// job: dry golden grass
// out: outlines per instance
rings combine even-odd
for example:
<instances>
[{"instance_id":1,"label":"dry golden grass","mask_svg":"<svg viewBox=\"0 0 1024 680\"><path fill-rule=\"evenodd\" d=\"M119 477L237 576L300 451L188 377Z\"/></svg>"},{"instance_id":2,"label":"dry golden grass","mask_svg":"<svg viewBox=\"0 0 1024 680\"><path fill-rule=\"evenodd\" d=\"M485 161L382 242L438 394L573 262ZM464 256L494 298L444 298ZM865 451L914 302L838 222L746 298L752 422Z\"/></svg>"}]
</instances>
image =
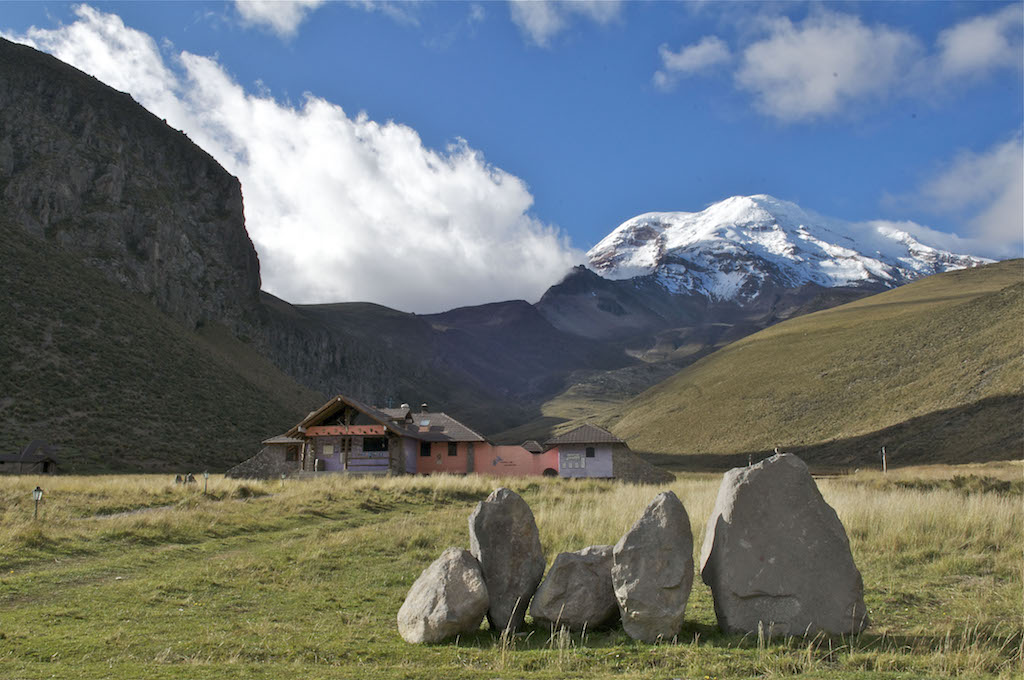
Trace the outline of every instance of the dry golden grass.
<instances>
[{"instance_id":1,"label":"dry golden grass","mask_svg":"<svg viewBox=\"0 0 1024 680\"><path fill-rule=\"evenodd\" d=\"M281 676L399 678L454 677L773 677L791 675L844 678L921 677L1019 677L1024 668L1024 530L1019 493L893 486L911 472L901 471L886 478L869 472L818 480L823 494L844 522L863 578L873 626L860 637L761 641L716 633L710 593L697 576L679 643L653 646L634 643L619 631L553 636L543 631L504 641L486 631L436 648L405 645L395 633L394 614L415 577L448 545L468 546L468 514L495 486L506 485L522 494L533 509L549 564L559 552L616 542L661 488L605 482L446 476L355 479L331 475L308 481L247 481L210 477L210 493L174 485L169 476L0 478L0 633L0 677L276 678ZM684 475L670 486L690 514L697 556L718 489L720 475ZM40 522L32 522L30 490L38 483L47 491ZM929 470L933 479L953 479L965 470ZM970 474L1013 475L1015 463L1000 471L973 468ZM37 616L48 622L43 634L30 623Z\"/></svg>"}]
</instances>

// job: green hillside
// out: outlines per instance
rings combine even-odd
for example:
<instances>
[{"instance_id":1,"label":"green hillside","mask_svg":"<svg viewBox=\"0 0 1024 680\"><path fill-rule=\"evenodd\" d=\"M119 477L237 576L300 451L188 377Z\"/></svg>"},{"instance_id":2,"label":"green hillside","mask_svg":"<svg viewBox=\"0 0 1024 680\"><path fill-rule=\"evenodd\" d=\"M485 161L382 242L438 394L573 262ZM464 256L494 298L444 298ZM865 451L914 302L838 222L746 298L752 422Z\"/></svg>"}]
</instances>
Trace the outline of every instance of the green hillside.
<instances>
[{"instance_id":1,"label":"green hillside","mask_svg":"<svg viewBox=\"0 0 1024 680\"><path fill-rule=\"evenodd\" d=\"M322 396L299 386L250 348L219 327L205 326L193 334L162 314L143 296L129 293L65 251L5 223L0 223L0 432L0 453L16 453L33 438L56 443L63 471L220 471L256 452L260 440L285 430L323 400Z\"/></svg>"},{"instance_id":2,"label":"green hillside","mask_svg":"<svg viewBox=\"0 0 1024 680\"><path fill-rule=\"evenodd\" d=\"M675 462L713 461L719 455L722 464L745 462L748 454L761 455L777 446L804 455L811 463L840 466L874 464L883 444L893 464L979 461L1022 457L1024 446L1024 260L1016 260L933 276L897 289L831 309L790 320L728 345L623 405L612 429L636 450L687 455Z\"/></svg>"}]
</instances>

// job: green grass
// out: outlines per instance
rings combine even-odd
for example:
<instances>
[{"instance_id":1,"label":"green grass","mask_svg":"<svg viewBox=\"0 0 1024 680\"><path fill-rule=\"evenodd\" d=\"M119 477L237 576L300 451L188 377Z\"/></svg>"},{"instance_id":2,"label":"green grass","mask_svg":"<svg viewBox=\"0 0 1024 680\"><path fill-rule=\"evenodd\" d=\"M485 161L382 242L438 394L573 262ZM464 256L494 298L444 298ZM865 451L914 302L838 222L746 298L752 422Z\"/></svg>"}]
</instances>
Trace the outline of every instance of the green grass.
<instances>
[{"instance_id":1,"label":"green grass","mask_svg":"<svg viewBox=\"0 0 1024 680\"><path fill-rule=\"evenodd\" d=\"M558 678L775 677L800 674L820 678L1015 677L1023 671L1021 594L1024 541L1018 498L992 492L879 486L874 476L821 480L822 491L846 525L857 564L863 573L873 626L862 636L764 641L717 633L709 590L696 578L683 631L674 644L637 644L618 630L554 638L536 627L507 645L488 630L437 646L408 645L398 636L394 617L414 579L446 546L468 544L467 515L497 482L486 478L316 479L308 482L242 482L212 477L210 495L172 485L166 477L0 478L0 678ZM560 551L616 541L660 488L597 482L523 479L510 482L533 507L549 564ZM688 475L671 485L690 511L697 553L720 480L717 475ZM39 482L47 489L40 522L32 522L30 489Z\"/></svg>"},{"instance_id":2,"label":"green grass","mask_svg":"<svg viewBox=\"0 0 1024 680\"><path fill-rule=\"evenodd\" d=\"M208 326L191 333L157 311L148 300L128 293L71 255L0 221L0 298L0 453L14 454L35 438L57 444L62 470L74 472L172 470L223 470L257 452L260 440L286 430L324 398L298 385L250 348L217 327Z\"/></svg>"},{"instance_id":3,"label":"green grass","mask_svg":"<svg viewBox=\"0 0 1024 680\"><path fill-rule=\"evenodd\" d=\"M1024 268L1024 261L1014 260L979 268L933 276L895 290L784 322L726 346L623 405L613 420L613 430L636 450L662 453L755 455L779 447L801 453L808 462L853 467L876 462L881 445L886 445L891 465L1019 458L1024 448L1021 424L1024 414Z\"/></svg>"}]
</instances>

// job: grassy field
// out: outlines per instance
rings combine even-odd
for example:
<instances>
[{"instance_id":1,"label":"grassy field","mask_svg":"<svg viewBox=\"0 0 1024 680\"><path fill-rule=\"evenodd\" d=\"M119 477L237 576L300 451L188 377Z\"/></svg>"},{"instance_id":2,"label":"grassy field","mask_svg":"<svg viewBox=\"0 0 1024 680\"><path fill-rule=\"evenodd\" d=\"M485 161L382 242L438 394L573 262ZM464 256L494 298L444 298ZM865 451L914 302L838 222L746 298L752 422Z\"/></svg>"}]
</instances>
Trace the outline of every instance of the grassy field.
<instances>
[{"instance_id":1,"label":"grassy field","mask_svg":"<svg viewBox=\"0 0 1024 680\"><path fill-rule=\"evenodd\" d=\"M744 462L749 452L757 459L777 446L798 453L810 464L852 468L874 463L883 444L891 460L903 465L926 463L958 463L1020 458L1024 452L1024 332L1024 260L1012 260L978 268L937 275L845 305L792 319L737 341L687 367L678 374L622 405L611 429L635 450L668 454L738 455Z\"/></svg>"},{"instance_id":2,"label":"grassy field","mask_svg":"<svg viewBox=\"0 0 1024 680\"><path fill-rule=\"evenodd\" d=\"M802 674L821 678L1019 677L1024 668L1022 581L1024 547L1019 464L1006 464L998 473L972 467L971 479L1007 479L1015 486L941 484L963 474L953 467L925 477L869 474L819 480L824 495L843 519L863 578L873 626L861 636L765 641L717 633L709 589L696 579L682 635L670 645L635 644L619 630L559 637L535 627L505 646L489 630L435 647L407 645L398 636L394 617L415 577L448 545L468 546L467 515L497 484L489 478L318 479L311 481L244 482L211 476L209 493L173 485L167 476L1 478L0 487L0 678L557 678L561 677L692 678L773 677ZM534 508L549 565L558 552L618 540L660 488L607 483L533 479L511 483ZM690 512L698 551L720 479L714 475L688 475L671 485ZM46 490L39 521L33 521L30 490L38 483ZM930 482L917 489L900 481Z\"/></svg>"}]
</instances>

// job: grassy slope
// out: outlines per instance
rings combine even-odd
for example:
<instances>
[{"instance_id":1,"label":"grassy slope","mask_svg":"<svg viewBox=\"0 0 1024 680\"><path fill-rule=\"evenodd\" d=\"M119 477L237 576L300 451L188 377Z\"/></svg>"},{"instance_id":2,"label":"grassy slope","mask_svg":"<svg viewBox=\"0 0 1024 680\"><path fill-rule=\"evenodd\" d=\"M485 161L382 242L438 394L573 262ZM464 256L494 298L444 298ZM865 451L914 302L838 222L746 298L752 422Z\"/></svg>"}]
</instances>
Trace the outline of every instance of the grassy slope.
<instances>
[{"instance_id":1,"label":"grassy slope","mask_svg":"<svg viewBox=\"0 0 1024 680\"><path fill-rule=\"evenodd\" d=\"M256 452L260 439L281 432L323 400L321 396L297 385L248 347L217 327L190 333L160 314L148 301L128 293L69 254L0 223L0 422L0 452L15 453L32 439L42 439L58 445L63 470L85 472L108 470L221 470Z\"/></svg>"},{"instance_id":2,"label":"grassy slope","mask_svg":"<svg viewBox=\"0 0 1024 680\"><path fill-rule=\"evenodd\" d=\"M618 629L551 641L546 631L532 627L509 650L488 630L440 645L406 645L398 636L394 617L415 577L447 546L468 544L466 516L499 480L476 477L351 479L335 476L307 482L248 483L211 478L210 495L170 484L166 478L0 479L0 678L309 678L709 678L782 677L804 673L814 678L1015 677L1023 670L1020 557L1023 539L1018 494L903 488L864 475L821 481L822 492L845 524L863 581L873 626L855 639L774 640L760 647L755 639L718 633L709 589L696 577L678 644L649 645L633 642ZM558 552L617 540L660 488L606 483L502 479L523 495L533 509L549 565ZM683 478L670 486L687 505L697 554L716 495L719 477L702 475ZM32 522L30 489L40 480L48 488L40 522ZM157 506L151 511L106 518L96 515Z\"/></svg>"},{"instance_id":3,"label":"grassy slope","mask_svg":"<svg viewBox=\"0 0 1024 680\"><path fill-rule=\"evenodd\" d=\"M782 323L736 342L694 364L624 405L613 431L637 450L664 453L742 454L770 451L775 445L801 452L808 461L836 464L860 464L877 461L879 446L885 445L893 463L960 462L1021 457L1022 389L1024 385L1024 262L1016 259L982 268L934 276L886 293Z\"/></svg>"}]
</instances>

